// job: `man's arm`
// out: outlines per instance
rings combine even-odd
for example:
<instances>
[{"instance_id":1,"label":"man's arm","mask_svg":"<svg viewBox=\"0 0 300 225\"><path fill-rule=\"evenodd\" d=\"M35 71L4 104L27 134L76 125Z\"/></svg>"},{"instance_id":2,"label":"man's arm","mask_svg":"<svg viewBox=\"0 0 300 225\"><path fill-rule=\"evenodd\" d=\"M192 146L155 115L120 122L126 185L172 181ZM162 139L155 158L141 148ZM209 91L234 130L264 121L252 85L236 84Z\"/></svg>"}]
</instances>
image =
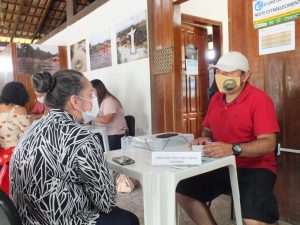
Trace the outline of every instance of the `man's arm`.
<instances>
[{"instance_id":1,"label":"man's arm","mask_svg":"<svg viewBox=\"0 0 300 225\"><path fill-rule=\"evenodd\" d=\"M268 133L270 134L265 134L257 136L257 139L253 141L246 143L241 143L242 151L240 156L243 157L256 157L264 154L270 152L274 151L276 143L276 134L274 133ZM226 156L234 154L233 153L232 148L232 144L230 144L222 142L210 142L212 143L207 143L204 147L204 148L203 152L205 156L217 158Z\"/></svg>"},{"instance_id":2,"label":"man's arm","mask_svg":"<svg viewBox=\"0 0 300 225\"><path fill-rule=\"evenodd\" d=\"M201 134L201 137L207 137L212 138L212 133L210 129L206 127L204 127Z\"/></svg>"},{"instance_id":3,"label":"man's arm","mask_svg":"<svg viewBox=\"0 0 300 225\"><path fill-rule=\"evenodd\" d=\"M276 144L276 134L274 133L269 133L271 134L266 134L258 136L257 139L257 140L251 142L245 143L241 143L242 149L241 155L240 156L250 157L254 157L259 156L266 153L274 151Z\"/></svg>"},{"instance_id":4,"label":"man's arm","mask_svg":"<svg viewBox=\"0 0 300 225\"><path fill-rule=\"evenodd\" d=\"M210 142L212 137L212 133L210 129L206 127L204 127L201 134L201 137L198 138L193 141L193 144L196 145L204 145L209 142Z\"/></svg>"}]
</instances>

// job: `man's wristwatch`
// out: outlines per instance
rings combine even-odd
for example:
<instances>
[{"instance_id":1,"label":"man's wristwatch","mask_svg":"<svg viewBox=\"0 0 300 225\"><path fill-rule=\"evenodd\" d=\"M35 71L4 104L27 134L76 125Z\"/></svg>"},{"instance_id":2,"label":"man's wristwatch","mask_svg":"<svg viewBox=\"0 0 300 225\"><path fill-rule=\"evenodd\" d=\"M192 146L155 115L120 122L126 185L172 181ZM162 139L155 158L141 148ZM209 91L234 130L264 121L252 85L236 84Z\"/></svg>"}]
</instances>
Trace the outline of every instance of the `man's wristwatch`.
<instances>
[{"instance_id":1,"label":"man's wristwatch","mask_svg":"<svg viewBox=\"0 0 300 225\"><path fill-rule=\"evenodd\" d=\"M239 143L233 143L232 146L233 155L238 156L241 154L242 150L241 144Z\"/></svg>"}]
</instances>

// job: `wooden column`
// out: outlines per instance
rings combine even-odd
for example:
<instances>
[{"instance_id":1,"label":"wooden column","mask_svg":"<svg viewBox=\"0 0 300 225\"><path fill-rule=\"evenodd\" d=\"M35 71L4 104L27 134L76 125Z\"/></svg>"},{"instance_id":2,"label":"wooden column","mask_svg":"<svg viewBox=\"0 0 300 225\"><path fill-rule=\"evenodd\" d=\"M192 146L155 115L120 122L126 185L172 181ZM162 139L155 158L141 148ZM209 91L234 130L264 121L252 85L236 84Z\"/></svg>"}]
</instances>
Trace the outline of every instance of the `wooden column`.
<instances>
[{"instance_id":1,"label":"wooden column","mask_svg":"<svg viewBox=\"0 0 300 225\"><path fill-rule=\"evenodd\" d=\"M181 91L181 87L180 66L180 56L181 58L180 41L180 4L173 4L173 0L148 0L149 45L149 50L151 81L151 93L152 115L152 133L171 131L181 131L181 119L182 115L181 110L182 106Z\"/></svg>"}]
</instances>

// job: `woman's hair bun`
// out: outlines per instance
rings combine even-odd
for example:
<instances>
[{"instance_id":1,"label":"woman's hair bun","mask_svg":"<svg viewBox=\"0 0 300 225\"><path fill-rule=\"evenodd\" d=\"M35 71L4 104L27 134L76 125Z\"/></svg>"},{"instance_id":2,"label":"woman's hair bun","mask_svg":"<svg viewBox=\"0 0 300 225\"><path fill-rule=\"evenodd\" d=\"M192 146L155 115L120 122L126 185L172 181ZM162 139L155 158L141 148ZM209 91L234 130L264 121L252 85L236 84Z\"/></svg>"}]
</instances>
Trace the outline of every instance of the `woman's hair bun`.
<instances>
[{"instance_id":1,"label":"woman's hair bun","mask_svg":"<svg viewBox=\"0 0 300 225\"><path fill-rule=\"evenodd\" d=\"M43 72L36 73L32 75L32 82L34 90L40 93L47 93L51 91L54 88L55 84L54 80L50 73L45 71Z\"/></svg>"}]
</instances>

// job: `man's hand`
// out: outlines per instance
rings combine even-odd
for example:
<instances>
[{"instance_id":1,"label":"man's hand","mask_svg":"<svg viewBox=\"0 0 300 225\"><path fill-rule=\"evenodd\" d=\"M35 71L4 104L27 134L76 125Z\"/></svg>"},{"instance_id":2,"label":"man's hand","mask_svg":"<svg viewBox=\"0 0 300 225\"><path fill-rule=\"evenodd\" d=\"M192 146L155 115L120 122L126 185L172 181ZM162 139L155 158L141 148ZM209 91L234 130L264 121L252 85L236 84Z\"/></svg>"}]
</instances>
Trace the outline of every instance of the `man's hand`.
<instances>
[{"instance_id":1,"label":"man's hand","mask_svg":"<svg viewBox=\"0 0 300 225\"><path fill-rule=\"evenodd\" d=\"M211 142L211 139L208 137L200 137L196 139L194 139L192 144L195 145L205 145L210 142Z\"/></svg>"},{"instance_id":2,"label":"man's hand","mask_svg":"<svg viewBox=\"0 0 300 225\"><path fill-rule=\"evenodd\" d=\"M207 142L203 148L203 156L205 156L215 158L219 158L231 155L233 154L232 148L232 144L228 144L223 142Z\"/></svg>"}]
</instances>

